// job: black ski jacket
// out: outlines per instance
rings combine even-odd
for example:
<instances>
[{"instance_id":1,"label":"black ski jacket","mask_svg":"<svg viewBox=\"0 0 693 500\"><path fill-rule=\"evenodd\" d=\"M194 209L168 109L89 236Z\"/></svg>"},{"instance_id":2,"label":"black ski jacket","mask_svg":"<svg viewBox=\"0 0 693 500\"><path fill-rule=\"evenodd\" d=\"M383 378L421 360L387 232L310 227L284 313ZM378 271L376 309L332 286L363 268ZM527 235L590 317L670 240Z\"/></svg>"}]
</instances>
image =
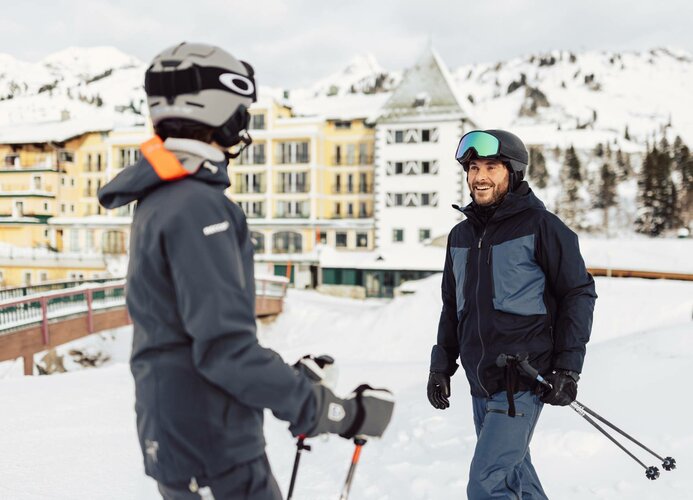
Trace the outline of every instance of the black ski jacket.
<instances>
[{"instance_id":1,"label":"black ski jacket","mask_svg":"<svg viewBox=\"0 0 693 500\"><path fill-rule=\"evenodd\" d=\"M154 165L144 157L136 164L126 168L99 192L99 201L107 208L114 208L137 200L131 231L129 265L127 275L127 306L134 325L131 370L135 379L137 426L147 474L166 484L187 483L193 477L200 479L215 477L237 465L262 456L264 452L263 409L268 407L280 419L288 421L294 434L308 432L317 419L315 396L310 382L283 362L276 353L259 345L256 337L253 250L245 218L241 209L223 194L229 184L226 161L191 161L191 154L176 152L176 156L188 169L192 164L194 173L170 170L171 165Z\"/></svg>"},{"instance_id":2,"label":"black ski jacket","mask_svg":"<svg viewBox=\"0 0 693 500\"><path fill-rule=\"evenodd\" d=\"M449 234L442 286L443 306L438 329L437 344L433 347L430 370L451 375L456 371L458 355L469 381L472 395L484 398L506 389L505 369L496 365L497 355L528 353L530 362L542 374L556 368L581 372L587 343L590 336L596 294L593 277L587 272L579 250L577 235L548 210L523 182L514 192L508 193L486 224L475 212L471 204L461 210L468 218L455 226ZM532 389L537 384L521 376L516 390Z\"/></svg>"}]
</instances>

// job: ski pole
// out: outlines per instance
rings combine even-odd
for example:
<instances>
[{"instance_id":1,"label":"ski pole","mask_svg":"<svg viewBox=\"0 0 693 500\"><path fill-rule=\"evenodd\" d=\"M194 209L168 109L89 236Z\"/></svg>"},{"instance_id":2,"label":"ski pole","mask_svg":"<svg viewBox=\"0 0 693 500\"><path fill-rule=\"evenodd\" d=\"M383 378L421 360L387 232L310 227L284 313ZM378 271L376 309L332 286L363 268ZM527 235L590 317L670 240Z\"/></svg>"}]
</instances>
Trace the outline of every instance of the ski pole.
<instances>
[{"instance_id":1,"label":"ski pole","mask_svg":"<svg viewBox=\"0 0 693 500\"><path fill-rule=\"evenodd\" d=\"M311 446L304 443L306 436L302 434L298 436L296 447L296 451L292 474L288 493L287 500L291 500L293 493L295 485L300 458L303 450L311 451Z\"/></svg>"},{"instance_id":2,"label":"ski pole","mask_svg":"<svg viewBox=\"0 0 693 500\"><path fill-rule=\"evenodd\" d=\"M347 500L357 465L359 460L362 447L367 443L366 439L355 437L354 439L355 447L347 477L343 488L339 500Z\"/></svg>"},{"instance_id":3,"label":"ski pole","mask_svg":"<svg viewBox=\"0 0 693 500\"><path fill-rule=\"evenodd\" d=\"M657 458L662 462L662 466L665 470L670 471L676 469L676 462L674 458L670 457L663 458L658 454L600 415L583 404L578 401L574 401L570 406L582 416L581 411L589 414L608 426L612 429ZM547 388L552 388L550 384L540 375L536 369L531 366L526 358L519 359L519 365L526 373L534 378Z\"/></svg>"},{"instance_id":4,"label":"ski pole","mask_svg":"<svg viewBox=\"0 0 693 500\"><path fill-rule=\"evenodd\" d=\"M659 471L657 467L653 466L648 467L636 457L588 415L588 413L601 421L628 439L653 455L662 461L662 465L665 470L670 471L676 468L676 461L671 456L664 459L623 431L584 405L577 401L573 401L569 406L632 458L645 469L647 478L653 480L659 478ZM497 364L499 367L506 366L509 362L520 367L525 373L549 389L553 389L553 386L540 375L536 369L529 364L526 355L514 355L500 354L497 359Z\"/></svg>"}]
</instances>

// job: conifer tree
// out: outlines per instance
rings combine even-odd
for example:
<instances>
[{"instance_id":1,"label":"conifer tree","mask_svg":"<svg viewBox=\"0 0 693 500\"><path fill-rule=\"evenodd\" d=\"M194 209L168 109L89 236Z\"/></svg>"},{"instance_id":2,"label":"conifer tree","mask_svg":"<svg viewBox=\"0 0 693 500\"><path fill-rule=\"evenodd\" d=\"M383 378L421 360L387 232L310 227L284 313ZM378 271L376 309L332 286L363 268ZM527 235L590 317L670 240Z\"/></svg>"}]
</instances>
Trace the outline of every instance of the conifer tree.
<instances>
[{"instance_id":1,"label":"conifer tree","mask_svg":"<svg viewBox=\"0 0 693 500\"><path fill-rule=\"evenodd\" d=\"M566 150L565 157L561 171L561 179L562 192L559 199L558 210L559 214L565 223L570 227L574 229L579 229L583 227L584 209L580 193L580 189L582 182L581 164L573 146L571 146Z\"/></svg>"},{"instance_id":2,"label":"conifer tree","mask_svg":"<svg viewBox=\"0 0 693 500\"><path fill-rule=\"evenodd\" d=\"M546 160L540 147L530 147L529 154L529 177L532 182L532 184L538 188L542 189L546 187L548 183L548 173L546 167Z\"/></svg>"}]
</instances>

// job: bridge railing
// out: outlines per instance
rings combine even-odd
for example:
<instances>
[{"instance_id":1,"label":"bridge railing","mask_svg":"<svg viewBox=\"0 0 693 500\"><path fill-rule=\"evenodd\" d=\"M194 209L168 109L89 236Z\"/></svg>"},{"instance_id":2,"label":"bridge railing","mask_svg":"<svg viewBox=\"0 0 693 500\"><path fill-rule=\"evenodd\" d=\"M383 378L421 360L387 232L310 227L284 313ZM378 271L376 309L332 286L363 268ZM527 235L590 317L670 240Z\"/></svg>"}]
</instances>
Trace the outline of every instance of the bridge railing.
<instances>
[{"instance_id":1,"label":"bridge railing","mask_svg":"<svg viewBox=\"0 0 693 500\"><path fill-rule=\"evenodd\" d=\"M94 311L116 307L123 307L125 303L125 291L126 283L123 278L106 284L89 283L51 291L47 291L22 297L0 300L0 335L40 323L46 337L48 320L86 313L90 327L88 331L92 331L92 315ZM282 277L263 276L255 279L257 311L258 316L277 314L281 312L283 299L289 281Z\"/></svg>"}]
</instances>

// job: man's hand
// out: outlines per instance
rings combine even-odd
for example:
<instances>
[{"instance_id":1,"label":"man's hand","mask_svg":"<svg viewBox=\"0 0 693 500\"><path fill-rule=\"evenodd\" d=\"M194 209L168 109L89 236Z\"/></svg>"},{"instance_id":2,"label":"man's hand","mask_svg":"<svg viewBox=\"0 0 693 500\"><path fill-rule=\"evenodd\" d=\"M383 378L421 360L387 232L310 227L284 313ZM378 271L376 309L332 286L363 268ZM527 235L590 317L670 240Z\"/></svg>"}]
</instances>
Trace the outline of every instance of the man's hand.
<instances>
[{"instance_id":1,"label":"man's hand","mask_svg":"<svg viewBox=\"0 0 693 500\"><path fill-rule=\"evenodd\" d=\"M428 381L427 390L428 399L430 403L434 408L443 410L451 406L448 399L451 393L450 388L450 377L442 373L434 372L430 372Z\"/></svg>"},{"instance_id":2,"label":"man's hand","mask_svg":"<svg viewBox=\"0 0 693 500\"><path fill-rule=\"evenodd\" d=\"M558 406L566 406L575 401L577 394L577 383L579 379L579 374L573 371L559 370L544 377L554 388L542 394L541 401L547 404Z\"/></svg>"}]
</instances>

